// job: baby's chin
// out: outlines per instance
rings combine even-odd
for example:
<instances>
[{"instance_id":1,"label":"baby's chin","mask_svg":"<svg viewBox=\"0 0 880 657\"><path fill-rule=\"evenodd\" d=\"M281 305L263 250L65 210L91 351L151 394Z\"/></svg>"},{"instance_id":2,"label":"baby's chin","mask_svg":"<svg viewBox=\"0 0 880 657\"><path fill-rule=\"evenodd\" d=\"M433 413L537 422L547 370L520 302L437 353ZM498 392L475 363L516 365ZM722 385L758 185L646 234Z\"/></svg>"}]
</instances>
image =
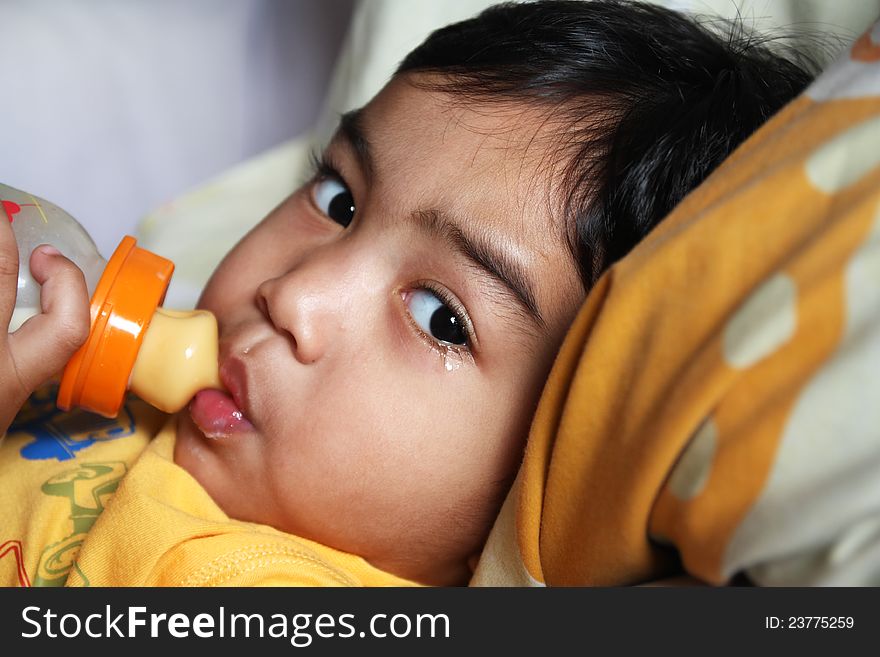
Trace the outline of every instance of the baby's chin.
<instances>
[{"instance_id":1,"label":"baby's chin","mask_svg":"<svg viewBox=\"0 0 880 657\"><path fill-rule=\"evenodd\" d=\"M195 476L193 470L199 468L191 468L191 464L204 462L206 457L204 452L206 448L200 445L201 441L197 436L198 430L189 416L188 409L180 410L175 416L176 428L175 442L173 453L173 459L176 464Z\"/></svg>"},{"instance_id":2,"label":"baby's chin","mask_svg":"<svg viewBox=\"0 0 880 657\"><path fill-rule=\"evenodd\" d=\"M230 488L230 477L227 466L222 457L213 447L213 441L205 437L194 424L185 409L176 415L177 427L173 456L174 463L188 473L200 486L223 512L231 518L237 518L227 506L227 501L223 498Z\"/></svg>"}]
</instances>

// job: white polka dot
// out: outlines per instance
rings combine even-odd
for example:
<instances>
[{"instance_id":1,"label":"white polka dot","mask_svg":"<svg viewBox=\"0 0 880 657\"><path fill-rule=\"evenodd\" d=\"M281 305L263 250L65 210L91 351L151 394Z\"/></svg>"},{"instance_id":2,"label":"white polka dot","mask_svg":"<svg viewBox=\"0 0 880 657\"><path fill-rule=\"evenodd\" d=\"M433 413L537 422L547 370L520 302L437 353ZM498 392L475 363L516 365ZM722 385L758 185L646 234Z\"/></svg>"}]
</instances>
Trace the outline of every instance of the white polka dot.
<instances>
[{"instance_id":1,"label":"white polka dot","mask_svg":"<svg viewBox=\"0 0 880 657\"><path fill-rule=\"evenodd\" d=\"M675 466L669 479L668 486L673 495L682 500L690 500L700 494L708 481L717 445L717 427L710 417L704 422L691 439Z\"/></svg>"},{"instance_id":2,"label":"white polka dot","mask_svg":"<svg viewBox=\"0 0 880 657\"><path fill-rule=\"evenodd\" d=\"M831 65L827 66L819 77L807 88L806 95L814 100L823 101L831 99L862 98L880 95L880 78L877 74L877 66L875 62L852 61L850 54L851 49L846 49ZM869 40L875 44L880 44L880 20L871 28Z\"/></svg>"},{"instance_id":3,"label":"white polka dot","mask_svg":"<svg viewBox=\"0 0 880 657\"><path fill-rule=\"evenodd\" d=\"M856 182L870 170L880 165L880 116L876 116L853 127L824 144L811 155L806 164L806 173L812 184L822 191L830 194L849 186Z\"/></svg>"},{"instance_id":4,"label":"white polka dot","mask_svg":"<svg viewBox=\"0 0 880 657\"><path fill-rule=\"evenodd\" d=\"M807 96L817 101L824 101L832 99L864 98L880 95L880 77L876 73L876 63L864 63L851 61L847 53L826 69L806 91Z\"/></svg>"},{"instance_id":5,"label":"white polka dot","mask_svg":"<svg viewBox=\"0 0 880 657\"><path fill-rule=\"evenodd\" d=\"M728 321L723 337L723 352L725 360L730 366L743 369L753 365L772 353L788 341L795 332L797 317L797 291L795 282L786 274L778 273L766 281L736 312Z\"/></svg>"}]
</instances>

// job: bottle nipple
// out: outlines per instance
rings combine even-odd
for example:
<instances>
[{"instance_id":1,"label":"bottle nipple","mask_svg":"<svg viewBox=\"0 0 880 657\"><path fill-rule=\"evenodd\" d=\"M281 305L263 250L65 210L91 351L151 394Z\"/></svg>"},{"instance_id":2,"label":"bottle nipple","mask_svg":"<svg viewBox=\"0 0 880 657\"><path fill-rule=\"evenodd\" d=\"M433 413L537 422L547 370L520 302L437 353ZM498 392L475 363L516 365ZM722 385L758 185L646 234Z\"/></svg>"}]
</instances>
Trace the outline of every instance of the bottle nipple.
<instances>
[{"instance_id":1,"label":"bottle nipple","mask_svg":"<svg viewBox=\"0 0 880 657\"><path fill-rule=\"evenodd\" d=\"M219 378L217 324L213 315L206 311L176 312L158 307L146 331L134 365L129 388L141 398L160 410L171 413L179 410L185 406L198 390L205 388L222 388Z\"/></svg>"}]
</instances>

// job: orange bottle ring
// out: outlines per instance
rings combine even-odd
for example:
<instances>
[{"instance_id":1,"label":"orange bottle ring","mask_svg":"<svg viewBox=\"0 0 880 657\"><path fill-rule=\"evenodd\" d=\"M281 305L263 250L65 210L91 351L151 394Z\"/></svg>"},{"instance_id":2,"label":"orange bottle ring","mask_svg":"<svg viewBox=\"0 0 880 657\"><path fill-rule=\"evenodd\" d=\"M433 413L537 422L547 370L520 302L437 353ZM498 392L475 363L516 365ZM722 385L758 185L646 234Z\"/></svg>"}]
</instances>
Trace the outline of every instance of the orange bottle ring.
<instances>
[{"instance_id":1,"label":"orange bottle ring","mask_svg":"<svg viewBox=\"0 0 880 657\"><path fill-rule=\"evenodd\" d=\"M91 323L89 336L86 342L74 355L63 370L56 405L64 411L76 406L108 417L115 417L123 402L132 370L146 330L154 313L163 300L174 269L172 262L137 246L134 237L125 236L109 261L97 285L90 304Z\"/></svg>"}]
</instances>

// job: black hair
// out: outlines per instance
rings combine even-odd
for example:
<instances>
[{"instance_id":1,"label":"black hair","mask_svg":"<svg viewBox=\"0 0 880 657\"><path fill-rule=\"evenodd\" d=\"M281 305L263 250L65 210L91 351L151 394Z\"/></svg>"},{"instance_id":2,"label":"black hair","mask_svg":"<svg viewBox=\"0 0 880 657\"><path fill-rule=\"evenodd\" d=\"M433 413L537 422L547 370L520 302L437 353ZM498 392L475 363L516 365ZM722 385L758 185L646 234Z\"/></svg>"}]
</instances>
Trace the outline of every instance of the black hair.
<instances>
[{"instance_id":1,"label":"black hair","mask_svg":"<svg viewBox=\"0 0 880 657\"><path fill-rule=\"evenodd\" d=\"M780 53L778 44L748 32L740 21L701 23L695 18L656 5L618 0L543 0L536 2L506 3L490 7L474 18L436 30L403 60L396 73L434 73L414 83L475 101L512 100L547 108L562 120L559 145L567 160L558 179L570 245L587 290L610 265L624 256L749 135L810 83L817 65L792 49Z\"/></svg>"}]
</instances>

